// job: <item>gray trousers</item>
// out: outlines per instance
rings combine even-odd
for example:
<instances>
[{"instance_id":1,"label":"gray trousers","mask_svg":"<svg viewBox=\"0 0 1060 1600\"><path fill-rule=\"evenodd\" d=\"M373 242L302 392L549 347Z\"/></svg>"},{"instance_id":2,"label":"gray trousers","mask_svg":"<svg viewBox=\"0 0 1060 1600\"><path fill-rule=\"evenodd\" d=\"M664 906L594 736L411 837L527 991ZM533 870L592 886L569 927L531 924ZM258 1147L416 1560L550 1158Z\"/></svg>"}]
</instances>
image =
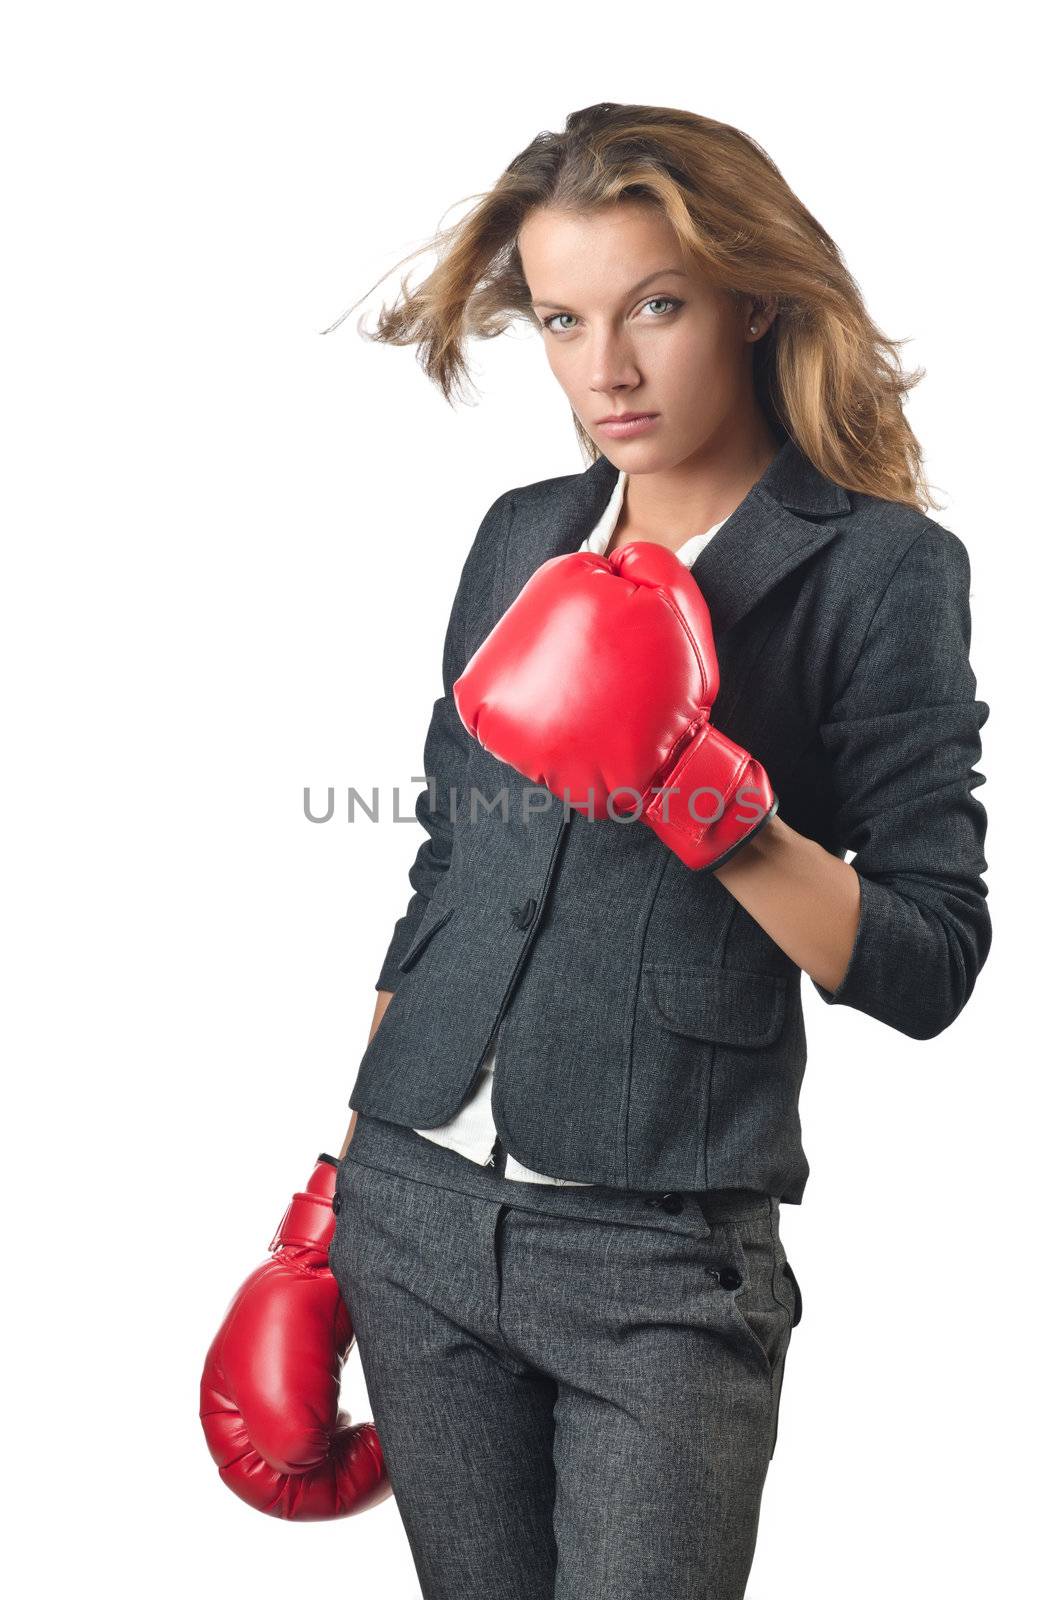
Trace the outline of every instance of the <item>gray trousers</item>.
<instances>
[{"instance_id":1,"label":"gray trousers","mask_svg":"<svg viewBox=\"0 0 1060 1600\"><path fill-rule=\"evenodd\" d=\"M408 1129L361 1114L338 1174L336 1230L328 1258L354 1325L365 1382L397 1505L426 1600L742 1600L753 1557L764 1481L775 1446L784 1361L802 1299L779 1237L777 1199L745 1190L655 1195L600 1186L570 1188L514 1181Z\"/></svg>"}]
</instances>

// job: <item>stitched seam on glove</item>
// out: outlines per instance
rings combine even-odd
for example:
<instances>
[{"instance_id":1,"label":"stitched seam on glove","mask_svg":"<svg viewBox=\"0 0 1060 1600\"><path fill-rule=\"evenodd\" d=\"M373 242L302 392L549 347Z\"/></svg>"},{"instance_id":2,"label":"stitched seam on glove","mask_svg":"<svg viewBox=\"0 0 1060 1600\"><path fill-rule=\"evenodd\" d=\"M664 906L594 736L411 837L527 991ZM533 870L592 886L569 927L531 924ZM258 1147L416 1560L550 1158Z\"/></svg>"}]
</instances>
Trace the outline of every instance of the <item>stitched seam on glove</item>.
<instances>
[{"instance_id":1,"label":"stitched seam on glove","mask_svg":"<svg viewBox=\"0 0 1060 1600\"><path fill-rule=\"evenodd\" d=\"M696 637L690 628L685 618L665 590L660 588L656 591L660 596L663 602L671 611L686 635L701 671L701 699L706 700L709 683L707 669ZM709 716L709 710L705 708L705 714Z\"/></svg>"},{"instance_id":2,"label":"stitched seam on glove","mask_svg":"<svg viewBox=\"0 0 1060 1600\"><path fill-rule=\"evenodd\" d=\"M709 721L709 712L702 707L676 738L672 742L666 754L653 773L642 799L647 795L663 773L670 769L675 757L675 752L682 750L682 745L688 745L679 759L686 760L703 728ZM648 805L658 803L658 797L653 796Z\"/></svg>"}]
</instances>

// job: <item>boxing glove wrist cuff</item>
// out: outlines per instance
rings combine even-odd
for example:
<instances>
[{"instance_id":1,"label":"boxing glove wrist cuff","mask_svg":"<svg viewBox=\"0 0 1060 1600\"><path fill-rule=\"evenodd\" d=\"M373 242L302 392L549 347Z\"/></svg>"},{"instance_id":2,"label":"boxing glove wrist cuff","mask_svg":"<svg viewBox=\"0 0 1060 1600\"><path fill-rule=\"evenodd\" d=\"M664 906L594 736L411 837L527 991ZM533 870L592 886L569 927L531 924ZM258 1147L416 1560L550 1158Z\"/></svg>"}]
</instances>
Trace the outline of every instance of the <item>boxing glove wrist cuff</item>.
<instances>
[{"instance_id":1,"label":"boxing glove wrist cuff","mask_svg":"<svg viewBox=\"0 0 1060 1600\"><path fill-rule=\"evenodd\" d=\"M277 1228L269 1247L270 1252L285 1247L317 1249L326 1254L334 1233L336 1219L332 1204L335 1192L337 1165L328 1156L320 1156L305 1191L295 1193Z\"/></svg>"},{"instance_id":2,"label":"boxing glove wrist cuff","mask_svg":"<svg viewBox=\"0 0 1060 1600\"><path fill-rule=\"evenodd\" d=\"M765 769L749 753L704 719L702 723L692 725L687 739L653 788L642 819L693 870L722 865L776 813L778 802Z\"/></svg>"}]
</instances>

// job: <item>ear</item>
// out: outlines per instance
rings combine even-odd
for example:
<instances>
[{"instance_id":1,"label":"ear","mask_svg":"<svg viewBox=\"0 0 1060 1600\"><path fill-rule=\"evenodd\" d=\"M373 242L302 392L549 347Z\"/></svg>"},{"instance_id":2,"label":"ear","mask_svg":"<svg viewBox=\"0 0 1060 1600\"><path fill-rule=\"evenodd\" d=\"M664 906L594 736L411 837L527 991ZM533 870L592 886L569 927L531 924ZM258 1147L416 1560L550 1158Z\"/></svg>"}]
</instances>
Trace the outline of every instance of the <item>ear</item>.
<instances>
[{"instance_id":1,"label":"ear","mask_svg":"<svg viewBox=\"0 0 1060 1600\"><path fill-rule=\"evenodd\" d=\"M779 311L779 301L777 296L769 297L751 297L746 322L747 337L753 341L760 340L769 330Z\"/></svg>"}]
</instances>

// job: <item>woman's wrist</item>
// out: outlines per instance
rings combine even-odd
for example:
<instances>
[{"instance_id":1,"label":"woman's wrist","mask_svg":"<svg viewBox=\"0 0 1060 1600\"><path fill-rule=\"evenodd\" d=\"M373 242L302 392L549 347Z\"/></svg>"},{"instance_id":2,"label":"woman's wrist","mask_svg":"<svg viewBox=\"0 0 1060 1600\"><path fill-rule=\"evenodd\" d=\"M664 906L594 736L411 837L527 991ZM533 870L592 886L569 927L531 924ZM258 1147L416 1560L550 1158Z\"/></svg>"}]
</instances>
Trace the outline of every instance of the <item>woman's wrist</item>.
<instances>
[{"instance_id":1,"label":"woman's wrist","mask_svg":"<svg viewBox=\"0 0 1060 1600\"><path fill-rule=\"evenodd\" d=\"M769 820L759 827L731 858L719 868L714 869L714 875L727 887L731 888L750 873L761 871L763 865L770 866L781 862L790 851L792 841L800 837L775 813Z\"/></svg>"}]
</instances>

